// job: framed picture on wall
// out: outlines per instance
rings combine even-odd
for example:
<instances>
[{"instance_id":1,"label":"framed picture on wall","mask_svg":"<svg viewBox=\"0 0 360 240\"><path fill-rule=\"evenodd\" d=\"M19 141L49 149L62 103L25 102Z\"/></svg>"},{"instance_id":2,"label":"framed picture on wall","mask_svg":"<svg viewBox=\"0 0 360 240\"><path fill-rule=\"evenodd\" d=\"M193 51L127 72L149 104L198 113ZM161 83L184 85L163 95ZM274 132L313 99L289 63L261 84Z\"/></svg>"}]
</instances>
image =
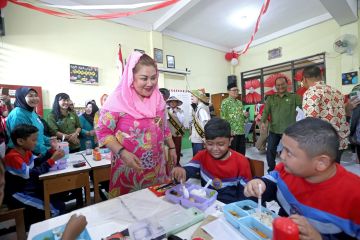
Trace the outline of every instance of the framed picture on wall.
<instances>
[{"instance_id":1,"label":"framed picture on wall","mask_svg":"<svg viewBox=\"0 0 360 240\"><path fill-rule=\"evenodd\" d=\"M159 63L163 63L163 50L156 48L154 48L154 58L155 62Z\"/></svg>"},{"instance_id":2,"label":"framed picture on wall","mask_svg":"<svg viewBox=\"0 0 360 240\"><path fill-rule=\"evenodd\" d=\"M81 84L94 85L98 85L99 81L98 74L98 68L96 67L87 66L72 64L70 64L70 82L73 83Z\"/></svg>"},{"instance_id":3,"label":"framed picture on wall","mask_svg":"<svg viewBox=\"0 0 360 240\"><path fill-rule=\"evenodd\" d=\"M167 68L175 68L175 57L171 55L166 55L167 63Z\"/></svg>"},{"instance_id":4,"label":"framed picture on wall","mask_svg":"<svg viewBox=\"0 0 360 240\"><path fill-rule=\"evenodd\" d=\"M354 72L342 73L342 85L355 84L359 83L358 82L358 72L356 71Z\"/></svg>"}]
</instances>

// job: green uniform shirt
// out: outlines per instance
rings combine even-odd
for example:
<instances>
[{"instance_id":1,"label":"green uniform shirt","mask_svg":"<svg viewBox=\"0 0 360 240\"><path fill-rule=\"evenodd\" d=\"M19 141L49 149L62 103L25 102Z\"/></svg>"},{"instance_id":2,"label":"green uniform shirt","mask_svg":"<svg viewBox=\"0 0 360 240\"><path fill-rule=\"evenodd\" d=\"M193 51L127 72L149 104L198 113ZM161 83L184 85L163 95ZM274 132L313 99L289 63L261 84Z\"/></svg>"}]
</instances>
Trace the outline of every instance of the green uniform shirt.
<instances>
[{"instance_id":1,"label":"green uniform shirt","mask_svg":"<svg viewBox=\"0 0 360 240\"><path fill-rule=\"evenodd\" d=\"M286 128L296 122L296 117L297 113L296 111L296 107L302 107L302 100L300 96L296 94L287 92L281 97L277 94L269 96L265 104L265 106L261 120L264 124L270 115L271 120L269 124L269 131L274 133L281 134L284 132Z\"/></svg>"},{"instance_id":2,"label":"green uniform shirt","mask_svg":"<svg viewBox=\"0 0 360 240\"><path fill-rule=\"evenodd\" d=\"M237 99L231 98L233 97L228 97L222 101L221 108L221 118L225 119L226 120L230 123L231 129L232 134L236 135L240 135L245 134L244 129L245 121L245 117L243 111L243 106L241 102Z\"/></svg>"},{"instance_id":3,"label":"green uniform shirt","mask_svg":"<svg viewBox=\"0 0 360 240\"><path fill-rule=\"evenodd\" d=\"M75 132L77 128L81 128L79 117L74 112L70 112L65 116L64 116L56 122L55 117L56 116L52 113L49 114L48 117L47 121L49 126L52 133L52 134L56 135L56 132L61 132L67 134L71 134ZM69 142L69 148L72 149L80 148L80 143L75 145Z\"/></svg>"}]
</instances>

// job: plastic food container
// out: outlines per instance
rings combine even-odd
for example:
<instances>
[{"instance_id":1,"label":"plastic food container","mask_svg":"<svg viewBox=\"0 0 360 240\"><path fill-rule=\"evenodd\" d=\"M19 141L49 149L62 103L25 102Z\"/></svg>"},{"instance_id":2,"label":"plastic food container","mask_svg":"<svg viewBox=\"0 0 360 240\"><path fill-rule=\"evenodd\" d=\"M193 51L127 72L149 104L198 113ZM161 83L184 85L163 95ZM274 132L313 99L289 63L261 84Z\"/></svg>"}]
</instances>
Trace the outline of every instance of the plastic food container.
<instances>
[{"instance_id":1,"label":"plastic food container","mask_svg":"<svg viewBox=\"0 0 360 240\"><path fill-rule=\"evenodd\" d=\"M174 187L170 189L165 192L165 198L170 201L174 203L177 203L187 208L194 207L195 207L203 211L207 209L212 203L214 203L217 198L217 191L216 191L212 189L206 189L206 197L201 197L197 195L192 194L190 190L197 189L202 189L202 187L198 185L190 184L186 183L185 186L188 190L190 194L189 199L187 199L183 196L183 192L181 184L177 185Z\"/></svg>"},{"instance_id":2,"label":"plastic food container","mask_svg":"<svg viewBox=\"0 0 360 240\"><path fill-rule=\"evenodd\" d=\"M241 201L225 205L223 208L225 219L232 225L236 228L244 235L250 239L260 240L267 239L271 239L273 231L272 230L272 223L274 219L279 217L275 213L264 207L262 207L261 212L261 220L257 215L257 203L250 200Z\"/></svg>"}]
</instances>

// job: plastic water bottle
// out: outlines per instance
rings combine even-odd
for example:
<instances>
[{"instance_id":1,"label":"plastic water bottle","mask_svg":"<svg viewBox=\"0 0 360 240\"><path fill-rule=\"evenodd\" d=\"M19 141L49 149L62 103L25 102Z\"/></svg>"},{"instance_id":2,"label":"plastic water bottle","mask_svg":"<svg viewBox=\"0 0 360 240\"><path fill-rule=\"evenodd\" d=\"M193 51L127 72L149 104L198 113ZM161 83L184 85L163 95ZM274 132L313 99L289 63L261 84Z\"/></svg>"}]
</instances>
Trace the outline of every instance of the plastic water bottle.
<instances>
[{"instance_id":1,"label":"plastic water bottle","mask_svg":"<svg viewBox=\"0 0 360 240\"><path fill-rule=\"evenodd\" d=\"M297 226L290 218L282 217L278 217L280 218L276 218L273 222L273 240L299 240L299 231Z\"/></svg>"},{"instance_id":2,"label":"plastic water bottle","mask_svg":"<svg viewBox=\"0 0 360 240\"><path fill-rule=\"evenodd\" d=\"M85 155L91 155L92 153L92 142L89 140L88 139L85 143L86 149L85 153L87 154Z\"/></svg>"}]
</instances>

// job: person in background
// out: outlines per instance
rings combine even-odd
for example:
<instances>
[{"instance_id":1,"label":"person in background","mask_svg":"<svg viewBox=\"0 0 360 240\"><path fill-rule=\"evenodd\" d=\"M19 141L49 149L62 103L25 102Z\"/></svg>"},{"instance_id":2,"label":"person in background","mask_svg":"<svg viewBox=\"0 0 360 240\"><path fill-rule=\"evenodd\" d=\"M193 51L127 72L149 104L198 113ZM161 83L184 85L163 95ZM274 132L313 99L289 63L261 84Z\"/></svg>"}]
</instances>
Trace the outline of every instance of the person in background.
<instances>
[{"instance_id":1,"label":"person in background","mask_svg":"<svg viewBox=\"0 0 360 240\"><path fill-rule=\"evenodd\" d=\"M5 190L6 204L12 209L24 207L25 209L24 216L26 228L29 229L30 225L33 223L44 220L44 212L43 199L44 195L43 190L43 184L39 179L39 175L49 172L49 169L54 165L56 161L64 156L64 152L61 150L57 150L53 149L44 156L39 158L32 153L37 144L38 134L39 130L34 126L26 124L19 124L11 131L11 139L14 145L14 147L7 152L4 161L6 172L6 179L9 184L6 186ZM52 197L51 211L55 216L65 211L65 204L56 197Z\"/></svg>"},{"instance_id":2,"label":"person in background","mask_svg":"<svg viewBox=\"0 0 360 240\"><path fill-rule=\"evenodd\" d=\"M246 149L245 126L245 118L243 110L243 106L241 101L237 99L239 95L239 90L236 83L231 83L227 85L228 94L229 92L229 97L223 100L221 104L221 118L227 120L230 124L233 138L231 144L231 148L236 151L244 155L245 157Z\"/></svg>"},{"instance_id":3,"label":"person in background","mask_svg":"<svg viewBox=\"0 0 360 240\"><path fill-rule=\"evenodd\" d=\"M98 124L100 109L95 113L94 118L94 129L96 129ZM101 107L103 106L106 101L108 97L108 94L103 94L100 99L100 103ZM96 140L96 135L95 138Z\"/></svg>"},{"instance_id":4,"label":"person in background","mask_svg":"<svg viewBox=\"0 0 360 240\"><path fill-rule=\"evenodd\" d=\"M68 105L68 110L69 112L73 112L76 113L74 104L72 100L70 99L69 98Z\"/></svg>"},{"instance_id":5,"label":"person in background","mask_svg":"<svg viewBox=\"0 0 360 240\"><path fill-rule=\"evenodd\" d=\"M58 139L68 141L69 145L70 153L78 152L80 149L80 144L79 135L81 131L81 127L79 117L73 112L69 110L69 104L70 98L68 94L64 93L58 93L55 97L52 110L48 117L47 121L51 130L52 134L56 135Z\"/></svg>"},{"instance_id":6,"label":"person in background","mask_svg":"<svg viewBox=\"0 0 360 240\"><path fill-rule=\"evenodd\" d=\"M4 106L6 107L4 102L1 99L1 95L0 97L0 158L2 158L5 156L6 146L8 142L8 139L6 131L6 123L5 116L7 116L7 112L6 114L3 114L3 110L8 108L3 108Z\"/></svg>"},{"instance_id":7,"label":"person in background","mask_svg":"<svg viewBox=\"0 0 360 240\"><path fill-rule=\"evenodd\" d=\"M350 133L349 126L346 120L345 106L345 102L343 94L339 91L329 85L325 85L322 81L321 70L316 66L310 66L303 69L303 84L308 90L304 93L303 98L302 107L305 117L310 117L319 118L323 120L327 121L332 124L339 134L340 140L339 154L337 160L338 163L340 163L341 156L343 152L347 147L349 143L348 137Z\"/></svg>"},{"instance_id":8,"label":"person in background","mask_svg":"<svg viewBox=\"0 0 360 240\"><path fill-rule=\"evenodd\" d=\"M284 76L279 76L275 81L275 87L277 92L275 94L268 96L261 119L261 127L264 132L267 128L266 123L268 121L268 117L271 116L271 120L269 123L269 134L267 140L267 144L266 157L268 165L268 172L272 171L275 167L276 163L277 148L282 136L283 131L289 126L295 123L297 114L296 107L301 107L302 103L301 97L299 95L287 92L288 86L288 79Z\"/></svg>"},{"instance_id":9,"label":"person in background","mask_svg":"<svg viewBox=\"0 0 360 240\"><path fill-rule=\"evenodd\" d=\"M82 215L79 215L73 214L67 223L63 233L62 238L64 240L76 240L76 239L86 227L87 223L86 217ZM3 165L4 160L0 157L0 208L2 204L4 197L4 191L6 183L5 178L5 169Z\"/></svg>"},{"instance_id":10,"label":"person in background","mask_svg":"<svg viewBox=\"0 0 360 240\"><path fill-rule=\"evenodd\" d=\"M39 155L45 156L47 152L50 148L53 140L44 134L44 126L35 110L40 101L38 94L34 89L27 87L22 87L17 89L15 95L16 99L14 104L15 108L11 111L7 118L6 123L7 134L9 139L8 147L13 149L14 145L10 137L10 134L17 125L22 124L27 124L35 126L38 130L38 134L37 145L33 150L34 154Z\"/></svg>"},{"instance_id":11,"label":"person in background","mask_svg":"<svg viewBox=\"0 0 360 240\"><path fill-rule=\"evenodd\" d=\"M244 183L252 179L252 177L249 162L243 155L229 148L231 140L231 129L230 125L226 120L215 117L208 121L205 126L205 150L202 150L197 153L190 162L183 167L177 167L172 171L172 175L177 181L184 182L189 178L197 178L201 180L201 185L203 186L210 180L212 180L211 188L217 190L218 194L217 200L225 203L229 203L246 199L243 193L243 187L241 183Z\"/></svg>"},{"instance_id":12,"label":"person in background","mask_svg":"<svg viewBox=\"0 0 360 240\"><path fill-rule=\"evenodd\" d=\"M6 95L0 95L0 113L2 117L6 118L13 108L12 106L10 97Z\"/></svg>"},{"instance_id":13,"label":"person in background","mask_svg":"<svg viewBox=\"0 0 360 240\"><path fill-rule=\"evenodd\" d=\"M336 162L339 145L338 131L329 123L320 119L310 117L299 121L287 128L282 136L283 150L280 157L281 161L271 173L259 179L255 179L246 184L244 195L250 197L261 197L266 201L278 200L280 207L279 216L289 216L298 226L300 240L307 239L315 240L326 239L360 239L360 192L358 188L360 181L360 177L347 171L344 167Z\"/></svg>"},{"instance_id":14,"label":"person in background","mask_svg":"<svg viewBox=\"0 0 360 240\"><path fill-rule=\"evenodd\" d=\"M204 142L205 138L204 127L206 123L210 120L210 114L209 109L207 105L209 99L208 99L204 93L199 90L193 90L189 92L193 95L191 95L191 100L193 109L192 113L191 132L190 139L192 143L193 156L195 156L196 155L198 151L202 150L204 147Z\"/></svg>"},{"instance_id":15,"label":"person in background","mask_svg":"<svg viewBox=\"0 0 360 240\"><path fill-rule=\"evenodd\" d=\"M85 150L86 148L86 142L89 141L91 142L91 148L94 149L97 145L95 139L96 141L96 134L94 128L94 118L95 114L99 109L94 100L92 100L88 102L87 101L85 111L79 118L81 127L80 139L80 143L81 147L80 150Z\"/></svg>"},{"instance_id":16,"label":"person in background","mask_svg":"<svg viewBox=\"0 0 360 240\"><path fill-rule=\"evenodd\" d=\"M173 141L175 145L176 152L177 158L177 164L175 165L179 165L180 161L181 148L182 138L185 133L184 124L184 112L180 107L183 103L182 101L178 99L174 96L170 96L166 102L168 106L167 109L167 115L168 125L170 129L172 136Z\"/></svg>"},{"instance_id":17,"label":"person in background","mask_svg":"<svg viewBox=\"0 0 360 240\"><path fill-rule=\"evenodd\" d=\"M170 91L166 88L159 88L159 90L162 95L165 102L167 101L167 100L170 96Z\"/></svg>"},{"instance_id":18,"label":"person in background","mask_svg":"<svg viewBox=\"0 0 360 240\"><path fill-rule=\"evenodd\" d=\"M208 106L209 108L210 116L211 118L216 117L215 110L213 104L211 103L213 102L209 102ZM209 100L210 101L210 93L205 93L206 96Z\"/></svg>"},{"instance_id":19,"label":"person in background","mask_svg":"<svg viewBox=\"0 0 360 240\"><path fill-rule=\"evenodd\" d=\"M156 63L150 56L135 51L128 58L122 77L121 81L114 91L108 98L101 110L98 125L96 132L100 146L106 146L112 151L113 157L111 168L109 192L110 199L124 194L142 189L154 185L163 183L169 180L169 172L166 172L167 164L174 166L177 158L174 144L170 130L167 125L165 113L165 102L158 88L158 72ZM170 159L166 163L164 151L164 144L165 140L170 150Z\"/></svg>"}]
</instances>

